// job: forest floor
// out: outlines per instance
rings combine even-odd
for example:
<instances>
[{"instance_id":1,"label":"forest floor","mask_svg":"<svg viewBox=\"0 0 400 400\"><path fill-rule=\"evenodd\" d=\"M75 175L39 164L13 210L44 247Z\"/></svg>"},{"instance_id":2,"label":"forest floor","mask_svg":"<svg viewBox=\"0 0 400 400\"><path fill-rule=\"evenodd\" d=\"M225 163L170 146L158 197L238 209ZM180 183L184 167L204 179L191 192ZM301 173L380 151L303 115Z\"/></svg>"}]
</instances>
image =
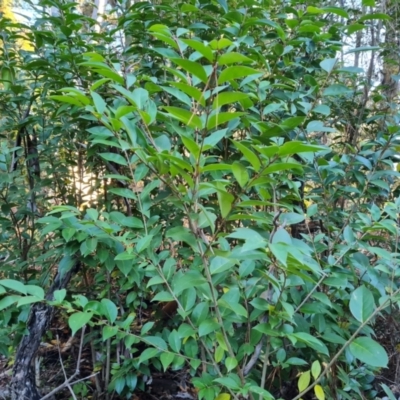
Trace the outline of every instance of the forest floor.
<instances>
[{"instance_id":1,"label":"forest floor","mask_svg":"<svg viewBox=\"0 0 400 400\"><path fill-rule=\"evenodd\" d=\"M52 333L42 345L38 353L36 371L37 383L44 395L62 384L76 372L79 349L79 340L72 338L66 324L55 318L50 329ZM179 371L154 372L148 379L142 389L136 389L130 400L194 400L198 398L197 393L192 384L188 371L183 369ZM381 370L372 384L380 396L385 396L379 384L383 383L390 387L396 398L400 398L400 325L393 316L378 317L374 328L378 341L384 346L389 356L389 367ZM96 382L93 376L94 370L89 342L82 349L78 375L71 382L79 381L79 390L75 385L75 399L66 386L53 397L56 400L79 399L83 400L90 399L106 399L104 395L99 397L96 393ZM9 386L10 388L13 358L0 357L0 399L10 399ZM294 393L287 393L287 400L296 395L296 388L293 387ZM110 400L126 399L126 396L120 397L113 395ZM59 338L59 342L55 339L50 340L50 336ZM364 399L371 399L367 393ZM99 370L99 378L103 372ZM312 395L306 399L313 399Z\"/></svg>"}]
</instances>

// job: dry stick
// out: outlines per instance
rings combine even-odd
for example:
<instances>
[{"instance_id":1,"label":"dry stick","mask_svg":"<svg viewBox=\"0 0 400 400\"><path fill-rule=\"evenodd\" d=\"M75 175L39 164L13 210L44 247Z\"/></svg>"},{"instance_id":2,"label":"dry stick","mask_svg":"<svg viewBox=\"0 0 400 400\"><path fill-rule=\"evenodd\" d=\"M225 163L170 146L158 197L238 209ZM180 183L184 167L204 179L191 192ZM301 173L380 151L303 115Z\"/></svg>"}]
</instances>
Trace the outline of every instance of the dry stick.
<instances>
[{"instance_id":1,"label":"dry stick","mask_svg":"<svg viewBox=\"0 0 400 400\"><path fill-rule=\"evenodd\" d=\"M66 379L64 383L54 389L49 393L41 398L40 400L44 400L49 398L51 397L56 393L63 389L63 388L68 387L73 397L76 399L71 386L76 383L78 382L78 381L71 383L71 382L80 372L81 355L82 355L83 344L84 336L86 325L82 328L78 357L76 369L74 373L71 377L67 379L66 374L63 363L61 357L61 355L60 348L58 347L61 365L64 375L65 379ZM89 378L84 378L80 380L87 379Z\"/></svg>"},{"instance_id":2,"label":"dry stick","mask_svg":"<svg viewBox=\"0 0 400 400\"><path fill-rule=\"evenodd\" d=\"M267 368L269 364L270 345L270 341L268 337L267 340L267 345L264 357L263 367L262 371L261 388L264 389L266 380ZM262 400L263 396L260 392L259 399L260 400Z\"/></svg>"},{"instance_id":3,"label":"dry stick","mask_svg":"<svg viewBox=\"0 0 400 400\"><path fill-rule=\"evenodd\" d=\"M90 341L91 353L93 368L95 365L97 360L96 359L96 354L93 340ZM102 393L102 390L100 382L98 375L98 373L96 373L95 376L95 384L97 392L100 394Z\"/></svg>"},{"instance_id":4,"label":"dry stick","mask_svg":"<svg viewBox=\"0 0 400 400\"><path fill-rule=\"evenodd\" d=\"M63 362L61 354L59 337L57 333L56 339L57 337L57 345L59 356L59 358L61 366L66 384L66 385L72 396L74 400L77 400L72 388L68 382L67 374L66 373ZM83 336L84 335L80 336L83 337Z\"/></svg>"},{"instance_id":5,"label":"dry stick","mask_svg":"<svg viewBox=\"0 0 400 400\"><path fill-rule=\"evenodd\" d=\"M389 299L388 299L371 314L359 327L342 347L336 354L325 368L318 378L309 386L295 397L291 400L298 400L302 397L318 384L336 362L340 356L351 342L354 340L359 333L370 321L374 317L381 311L386 307L390 299L394 297L400 293L400 288L393 293Z\"/></svg>"}]
</instances>

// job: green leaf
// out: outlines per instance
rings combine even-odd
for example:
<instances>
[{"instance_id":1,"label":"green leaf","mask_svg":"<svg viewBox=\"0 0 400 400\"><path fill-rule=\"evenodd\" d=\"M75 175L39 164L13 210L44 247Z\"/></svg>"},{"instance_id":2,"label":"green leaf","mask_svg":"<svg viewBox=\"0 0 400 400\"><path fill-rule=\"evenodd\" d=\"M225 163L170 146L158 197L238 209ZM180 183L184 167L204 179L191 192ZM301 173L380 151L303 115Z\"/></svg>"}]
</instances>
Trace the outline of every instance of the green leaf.
<instances>
[{"instance_id":1,"label":"green leaf","mask_svg":"<svg viewBox=\"0 0 400 400\"><path fill-rule=\"evenodd\" d=\"M239 162L234 162L232 165L232 171L237 181L242 188L245 186L249 179L249 177L247 169Z\"/></svg>"},{"instance_id":2,"label":"green leaf","mask_svg":"<svg viewBox=\"0 0 400 400\"><path fill-rule=\"evenodd\" d=\"M166 291L162 291L162 292L157 293L152 299L153 302L157 301L161 302L165 302L174 301L175 299L170 293Z\"/></svg>"},{"instance_id":3,"label":"green leaf","mask_svg":"<svg viewBox=\"0 0 400 400\"><path fill-rule=\"evenodd\" d=\"M296 141L289 141L280 146L278 153L280 156L296 154L307 152L316 152L324 150L326 150L326 147L322 146L308 144Z\"/></svg>"},{"instance_id":4,"label":"green leaf","mask_svg":"<svg viewBox=\"0 0 400 400\"><path fill-rule=\"evenodd\" d=\"M218 59L218 64L222 66L237 63L250 63L254 62L252 59L240 53L234 52L230 52L228 53L222 54Z\"/></svg>"},{"instance_id":5,"label":"green leaf","mask_svg":"<svg viewBox=\"0 0 400 400\"><path fill-rule=\"evenodd\" d=\"M371 316L375 309L375 304L373 296L370 290L363 285L352 292L350 299L349 307L352 314L359 322L363 322L367 321L370 316Z\"/></svg>"},{"instance_id":6,"label":"green leaf","mask_svg":"<svg viewBox=\"0 0 400 400\"><path fill-rule=\"evenodd\" d=\"M335 58L329 58L331 59L326 59L320 62L320 64L321 68L327 72L329 74L330 74L334 67L337 61L337 59Z\"/></svg>"},{"instance_id":7,"label":"green leaf","mask_svg":"<svg viewBox=\"0 0 400 400\"><path fill-rule=\"evenodd\" d=\"M34 303L39 302L44 299L41 299L35 296L26 296L20 298L17 304L17 307L24 306L22 305L30 304Z\"/></svg>"},{"instance_id":8,"label":"green leaf","mask_svg":"<svg viewBox=\"0 0 400 400\"><path fill-rule=\"evenodd\" d=\"M12 290L26 295L28 293L24 284L16 280L10 279L2 279L4 280L0 280L0 285L2 285L2 286Z\"/></svg>"},{"instance_id":9,"label":"green leaf","mask_svg":"<svg viewBox=\"0 0 400 400\"><path fill-rule=\"evenodd\" d=\"M33 295L42 300L45 298L45 294L43 289L41 287L34 285L25 285L25 287L27 294Z\"/></svg>"},{"instance_id":10,"label":"green leaf","mask_svg":"<svg viewBox=\"0 0 400 400\"><path fill-rule=\"evenodd\" d=\"M188 45L192 48L194 49L204 56L208 61L213 62L214 58L213 51L207 46L201 42L191 39L182 39L182 42Z\"/></svg>"},{"instance_id":11,"label":"green leaf","mask_svg":"<svg viewBox=\"0 0 400 400\"><path fill-rule=\"evenodd\" d=\"M350 352L358 359L362 362L370 366L375 367L381 367L386 368L388 364L388 357L386 352L384 348L378 343L372 339L368 337L359 337L354 340L349 346Z\"/></svg>"},{"instance_id":12,"label":"green leaf","mask_svg":"<svg viewBox=\"0 0 400 400\"><path fill-rule=\"evenodd\" d=\"M106 110L107 109L107 105L100 95L99 94L95 92L91 92L91 95L93 99L96 110L99 114L103 114Z\"/></svg>"},{"instance_id":13,"label":"green leaf","mask_svg":"<svg viewBox=\"0 0 400 400\"><path fill-rule=\"evenodd\" d=\"M313 109L312 111L317 113L322 114L327 116L330 115L331 111L330 107L326 105L319 105L314 108Z\"/></svg>"},{"instance_id":14,"label":"green leaf","mask_svg":"<svg viewBox=\"0 0 400 400\"><path fill-rule=\"evenodd\" d=\"M168 338L168 342L171 348L174 352L179 353L181 348L181 339L177 331L175 329L169 334Z\"/></svg>"},{"instance_id":15,"label":"green leaf","mask_svg":"<svg viewBox=\"0 0 400 400\"><path fill-rule=\"evenodd\" d=\"M57 301L58 303L62 303L66 296L66 289L55 290L53 297L54 295L54 301Z\"/></svg>"},{"instance_id":16,"label":"green leaf","mask_svg":"<svg viewBox=\"0 0 400 400\"><path fill-rule=\"evenodd\" d=\"M212 133L210 136L206 137L203 143L203 146L204 150L208 150L214 147L215 146L226 136L228 129L222 129Z\"/></svg>"},{"instance_id":17,"label":"green leaf","mask_svg":"<svg viewBox=\"0 0 400 400\"><path fill-rule=\"evenodd\" d=\"M118 329L119 330L117 326L110 326L107 325L103 326L102 336L102 340L105 341L110 338L114 336L118 333Z\"/></svg>"},{"instance_id":18,"label":"green leaf","mask_svg":"<svg viewBox=\"0 0 400 400\"><path fill-rule=\"evenodd\" d=\"M312 363L311 372L312 375L315 381L318 378L321 372L321 365L319 361L317 360Z\"/></svg>"},{"instance_id":19,"label":"green leaf","mask_svg":"<svg viewBox=\"0 0 400 400\"><path fill-rule=\"evenodd\" d=\"M165 352L161 354L160 359L161 362L164 369L164 373L168 368L169 366L173 361L175 357L175 356L173 353Z\"/></svg>"},{"instance_id":20,"label":"green leaf","mask_svg":"<svg viewBox=\"0 0 400 400\"><path fill-rule=\"evenodd\" d=\"M314 388L314 392L318 400L325 400L325 394L323 389L322 386L318 385L317 384Z\"/></svg>"},{"instance_id":21,"label":"green leaf","mask_svg":"<svg viewBox=\"0 0 400 400\"><path fill-rule=\"evenodd\" d=\"M224 82L242 78L251 75L258 74L261 72L257 70L250 67L244 66L231 66L222 71L218 79L218 84L224 83Z\"/></svg>"},{"instance_id":22,"label":"green leaf","mask_svg":"<svg viewBox=\"0 0 400 400\"><path fill-rule=\"evenodd\" d=\"M223 272L229 269L234 265L235 265L235 261L221 256L217 256L213 257L210 263L210 271L211 275L212 275Z\"/></svg>"},{"instance_id":23,"label":"green leaf","mask_svg":"<svg viewBox=\"0 0 400 400\"><path fill-rule=\"evenodd\" d=\"M172 87L162 86L163 90L172 95L185 104L189 107L193 106L192 105L192 99L185 93L178 89L174 87Z\"/></svg>"},{"instance_id":24,"label":"green leaf","mask_svg":"<svg viewBox=\"0 0 400 400\"><path fill-rule=\"evenodd\" d=\"M143 340L144 341L151 345L160 350L167 350L167 343L161 337L157 336L147 336L142 338Z\"/></svg>"},{"instance_id":25,"label":"green leaf","mask_svg":"<svg viewBox=\"0 0 400 400\"><path fill-rule=\"evenodd\" d=\"M262 175L264 175L273 173L286 170L297 169L302 170L302 166L300 164L292 162L290 162L285 163L275 163L270 166L266 168L262 171Z\"/></svg>"},{"instance_id":26,"label":"green leaf","mask_svg":"<svg viewBox=\"0 0 400 400\"><path fill-rule=\"evenodd\" d=\"M198 89L192 86L185 83L179 82L169 82L169 84L177 88L183 92L197 101L200 105L205 106L205 101L203 93Z\"/></svg>"},{"instance_id":27,"label":"green leaf","mask_svg":"<svg viewBox=\"0 0 400 400\"><path fill-rule=\"evenodd\" d=\"M190 138L189 138L185 136L181 136L182 141L189 152L190 153L197 159L199 156L200 152L200 148L196 142Z\"/></svg>"},{"instance_id":28,"label":"green leaf","mask_svg":"<svg viewBox=\"0 0 400 400\"><path fill-rule=\"evenodd\" d=\"M287 336L293 343L297 340L303 343L317 351L328 356L329 356L329 352L325 344L320 340L316 338L310 334L305 332L297 332L299 333L288 334Z\"/></svg>"},{"instance_id":29,"label":"green leaf","mask_svg":"<svg viewBox=\"0 0 400 400\"><path fill-rule=\"evenodd\" d=\"M232 208L232 204L234 200L234 196L231 194L225 191L220 190L218 191L217 192L218 202L220 207L222 218L226 218L230 212Z\"/></svg>"},{"instance_id":30,"label":"green leaf","mask_svg":"<svg viewBox=\"0 0 400 400\"><path fill-rule=\"evenodd\" d=\"M62 95L51 95L53 96L48 96L49 99L55 100L61 102L66 103L80 107L84 106L84 104L78 99L74 97Z\"/></svg>"},{"instance_id":31,"label":"green leaf","mask_svg":"<svg viewBox=\"0 0 400 400\"><path fill-rule=\"evenodd\" d=\"M227 357L225 360L225 365L227 369L228 372L232 370L237 367L238 363L237 359L232 357Z\"/></svg>"},{"instance_id":32,"label":"green leaf","mask_svg":"<svg viewBox=\"0 0 400 400\"><path fill-rule=\"evenodd\" d=\"M239 117L245 114L246 113L240 112L224 112L220 113L216 113L210 116L207 122L207 129L211 130L215 128L220 125Z\"/></svg>"},{"instance_id":33,"label":"green leaf","mask_svg":"<svg viewBox=\"0 0 400 400\"><path fill-rule=\"evenodd\" d=\"M310 371L308 370L300 375L298 382L298 386L299 392L301 392L303 391L309 386L311 378Z\"/></svg>"},{"instance_id":34,"label":"green leaf","mask_svg":"<svg viewBox=\"0 0 400 400\"><path fill-rule=\"evenodd\" d=\"M349 94L353 93L352 92L352 90L346 86L341 84L334 84L332 85L331 85L325 89L324 88L323 95L326 96L341 96Z\"/></svg>"},{"instance_id":35,"label":"green leaf","mask_svg":"<svg viewBox=\"0 0 400 400\"><path fill-rule=\"evenodd\" d=\"M258 395L264 400L275 400L275 398L271 393L264 389L258 386L250 386L250 391Z\"/></svg>"},{"instance_id":36,"label":"green leaf","mask_svg":"<svg viewBox=\"0 0 400 400\"><path fill-rule=\"evenodd\" d=\"M109 161L113 162L117 164L126 166L128 165L127 162L123 156L119 154L113 153L99 153L98 155L107 161Z\"/></svg>"},{"instance_id":37,"label":"green leaf","mask_svg":"<svg viewBox=\"0 0 400 400\"><path fill-rule=\"evenodd\" d=\"M249 95L245 93L237 92L222 92L217 95L213 102L212 109L217 109L227 104L230 104L249 98Z\"/></svg>"},{"instance_id":38,"label":"green leaf","mask_svg":"<svg viewBox=\"0 0 400 400\"><path fill-rule=\"evenodd\" d=\"M192 249L196 251L196 248L198 251L197 243L196 239L192 232L187 228L182 226L177 226L175 227L167 230L166 233L166 237L178 241L182 241L188 244L192 247Z\"/></svg>"},{"instance_id":39,"label":"green leaf","mask_svg":"<svg viewBox=\"0 0 400 400\"><path fill-rule=\"evenodd\" d=\"M157 356L160 352L160 350L153 348L148 348L143 351L140 356L138 362L140 364L148 360Z\"/></svg>"},{"instance_id":40,"label":"green leaf","mask_svg":"<svg viewBox=\"0 0 400 400\"><path fill-rule=\"evenodd\" d=\"M382 48L379 46L361 46L363 47L359 47L348 50L345 54L358 53L358 52L375 51L379 50ZM361 69L361 71L357 69L358 70L354 70L354 72L363 72L363 69ZM353 71L351 70L345 70L351 72Z\"/></svg>"},{"instance_id":41,"label":"green leaf","mask_svg":"<svg viewBox=\"0 0 400 400\"><path fill-rule=\"evenodd\" d=\"M336 7L330 6L332 7L323 7L322 9L323 11L328 13L329 12L347 19L349 18L349 16L346 10L340 7Z\"/></svg>"},{"instance_id":42,"label":"green leaf","mask_svg":"<svg viewBox=\"0 0 400 400\"><path fill-rule=\"evenodd\" d=\"M179 295L181 293L186 289L193 287L199 286L207 282L204 276L198 271L188 271L183 274L175 275L173 286L174 287L175 295Z\"/></svg>"},{"instance_id":43,"label":"green leaf","mask_svg":"<svg viewBox=\"0 0 400 400\"><path fill-rule=\"evenodd\" d=\"M258 172L261 166L261 163L259 159L255 153L249 149L243 144L237 141L232 141L232 142L237 149L241 151L246 160L251 164L256 172Z\"/></svg>"},{"instance_id":44,"label":"green leaf","mask_svg":"<svg viewBox=\"0 0 400 400\"><path fill-rule=\"evenodd\" d=\"M114 323L118 315L118 310L116 306L111 300L104 298L101 300L102 308L102 314L112 323Z\"/></svg>"},{"instance_id":45,"label":"green leaf","mask_svg":"<svg viewBox=\"0 0 400 400\"><path fill-rule=\"evenodd\" d=\"M390 389L386 384L381 383L381 385L387 396L388 396L389 400L397 400L396 398Z\"/></svg>"},{"instance_id":46,"label":"green leaf","mask_svg":"<svg viewBox=\"0 0 400 400\"><path fill-rule=\"evenodd\" d=\"M128 199L132 199L136 200L137 198L135 194L131 189L123 188L112 188L108 190L110 191L109 192L113 193L119 196L124 197Z\"/></svg>"},{"instance_id":47,"label":"green leaf","mask_svg":"<svg viewBox=\"0 0 400 400\"><path fill-rule=\"evenodd\" d=\"M133 253L128 253L126 250L125 252L119 253L114 259L115 261L120 260L120 261L127 260L131 260L136 258L137 256Z\"/></svg>"},{"instance_id":48,"label":"green leaf","mask_svg":"<svg viewBox=\"0 0 400 400\"><path fill-rule=\"evenodd\" d=\"M286 213L282 213L280 216L279 220L287 225L290 225L297 224L304 221L305 220L305 216L297 213L292 212L288 212Z\"/></svg>"},{"instance_id":49,"label":"green leaf","mask_svg":"<svg viewBox=\"0 0 400 400\"><path fill-rule=\"evenodd\" d=\"M199 337L201 337L209 334L215 331L220 327L218 323L216 321L209 319L202 321L199 326Z\"/></svg>"},{"instance_id":50,"label":"green leaf","mask_svg":"<svg viewBox=\"0 0 400 400\"><path fill-rule=\"evenodd\" d=\"M197 77L204 83L206 83L208 79L207 75L203 66L200 64L196 62L190 60L177 58L172 58L171 61L183 68L185 71Z\"/></svg>"},{"instance_id":51,"label":"green leaf","mask_svg":"<svg viewBox=\"0 0 400 400\"><path fill-rule=\"evenodd\" d=\"M361 17L361 18L357 21L361 23L365 21L378 19L379 20L391 20L391 18L389 15L382 13L371 13L373 14L368 14Z\"/></svg>"},{"instance_id":52,"label":"green leaf","mask_svg":"<svg viewBox=\"0 0 400 400\"><path fill-rule=\"evenodd\" d=\"M68 320L68 323L72 331L72 335L74 336L76 332L80 329L90 321L93 315L93 312L87 311L85 312L78 312L71 315Z\"/></svg>"},{"instance_id":53,"label":"green leaf","mask_svg":"<svg viewBox=\"0 0 400 400\"><path fill-rule=\"evenodd\" d=\"M164 106L166 107L162 107L170 114L170 116L184 123L190 127L193 128L202 128L202 122L200 118L200 117L188 110L176 107L168 106Z\"/></svg>"},{"instance_id":54,"label":"green leaf","mask_svg":"<svg viewBox=\"0 0 400 400\"><path fill-rule=\"evenodd\" d=\"M139 253L140 253L146 249L150 244L153 238L153 235L146 235L145 237L141 238L138 242L135 247L135 251Z\"/></svg>"}]
</instances>

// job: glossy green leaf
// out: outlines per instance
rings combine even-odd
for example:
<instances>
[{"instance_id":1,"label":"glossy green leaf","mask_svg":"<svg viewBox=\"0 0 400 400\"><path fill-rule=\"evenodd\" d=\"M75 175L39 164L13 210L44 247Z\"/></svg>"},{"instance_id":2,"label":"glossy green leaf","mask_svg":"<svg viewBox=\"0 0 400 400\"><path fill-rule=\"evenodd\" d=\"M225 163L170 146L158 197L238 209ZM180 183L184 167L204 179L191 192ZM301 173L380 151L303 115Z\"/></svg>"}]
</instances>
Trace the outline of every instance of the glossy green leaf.
<instances>
[{"instance_id":1,"label":"glossy green leaf","mask_svg":"<svg viewBox=\"0 0 400 400\"><path fill-rule=\"evenodd\" d=\"M171 363L172 363L175 357L175 356L173 353L165 352L160 355L160 360L162 364L164 371L166 371Z\"/></svg>"},{"instance_id":2,"label":"glossy green leaf","mask_svg":"<svg viewBox=\"0 0 400 400\"><path fill-rule=\"evenodd\" d=\"M256 172L258 172L261 166L260 160L259 159L255 153L243 144L237 141L232 141L232 142L236 148L238 148L245 158L253 167Z\"/></svg>"},{"instance_id":3,"label":"glossy green leaf","mask_svg":"<svg viewBox=\"0 0 400 400\"><path fill-rule=\"evenodd\" d=\"M207 129L213 129L220 125L242 116L245 113L239 112L224 112L220 113L216 113L210 116L207 122Z\"/></svg>"},{"instance_id":4,"label":"glossy green leaf","mask_svg":"<svg viewBox=\"0 0 400 400\"><path fill-rule=\"evenodd\" d=\"M252 63L253 61L252 59L240 53L234 52L228 52L230 53L225 53L218 57L218 64L221 65L228 65L236 63Z\"/></svg>"},{"instance_id":5,"label":"glossy green leaf","mask_svg":"<svg viewBox=\"0 0 400 400\"><path fill-rule=\"evenodd\" d=\"M211 319L207 319L207 320L202 321L199 326L199 336L201 337L209 334L215 331L220 327L218 323L215 321Z\"/></svg>"},{"instance_id":6,"label":"glossy green leaf","mask_svg":"<svg viewBox=\"0 0 400 400\"><path fill-rule=\"evenodd\" d=\"M170 60L172 61L176 64L181 67L187 72L197 77L204 83L206 83L208 79L207 75L203 66L199 63L185 59L182 59L174 58Z\"/></svg>"},{"instance_id":7,"label":"glossy green leaf","mask_svg":"<svg viewBox=\"0 0 400 400\"><path fill-rule=\"evenodd\" d=\"M115 162L114 163L126 166L127 164L127 162L123 156L119 154L115 153L98 153L100 154L98 155L107 161Z\"/></svg>"},{"instance_id":8,"label":"glossy green leaf","mask_svg":"<svg viewBox=\"0 0 400 400\"><path fill-rule=\"evenodd\" d=\"M118 327L116 326L107 326L107 325L103 327L102 336L102 340L105 341L110 338L116 336L116 335L118 332Z\"/></svg>"},{"instance_id":9,"label":"glossy green leaf","mask_svg":"<svg viewBox=\"0 0 400 400\"><path fill-rule=\"evenodd\" d=\"M231 357L227 357L225 360L225 365L227 369L228 372L236 368L238 364L238 360L237 362L236 358Z\"/></svg>"},{"instance_id":10,"label":"glossy green leaf","mask_svg":"<svg viewBox=\"0 0 400 400\"><path fill-rule=\"evenodd\" d=\"M71 315L68 320L69 327L70 327L72 331L72 335L75 335L75 333L90 321L93 315L93 312L88 311L86 312L77 312Z\"/></svg>"},{"instance_id":11,"label":"glossy green leaf","mask_svg":"<svg viewBox=\"0 0 400 400\"><path fill-rule=\"evenodd\" d=\"M384 348L377 342L371 338L365 336L356 338L351 344L350 342L349 348L354 357L366 364L373 367L379 367L386 368L388 364L388 356Z\"/></svg>"},{"instance_id":12,"label":"glossy green leaf","mask_svg":"<svg viewBox=\"0 0 400 400\"><path fill-rule=\"evenodd\" d=\"M231 194L225 191L219 191L217 192L218 202L220 207L222 218L226 218L230 212L232 208L232 204L234 200L234 196Z\"/></svg>"},{"instance_id":13,"label":"glossy green leaf","mask_svg":"<svg viewBox=\"0 0 400 400\"><path fill-rule=\"evenodd\" d=\"M194 49L204 56L208 61L213 62L214 57L211 48L199 41L191 39L182 39L182 42L188 45L192 48Z\"/></svg>"},{"instance_id":14,"label":"glossy green leaf","mask_svg":"<svg viewBox=\"0 0 400 400\"><path fill-rule=\"evenodd\" d=\"M311 373L315 381L318 378L321 372L321 365L319 361L317 360L313 362L311 368Z\"/></svg>"},{"instance_id":15,"label":"glossy green leaf","mask_svg":"<svg viewBox=\"0 0 400 400\"><path fill-rule=\"evenodd\" d=\"M370 290L366 286L362 285L352 292L350 299L349 307L352 314L359 322L363 322L367 321L370 316L371 316L375 309L375 302L372 294Z\"/></svg>"},{"instance_id":16,"label":"glossy green leaf","mask_svg":"<svg viewBox=\"0 0 400 400\"><path fill-rule=\"evenodd\" d=\"M236 180L242 188L245 186L249 179L249 175L247 169L239 162L234 162L232 165L232 171Z\"/></svg>"},{"instance_id":17,"label":"glossy green leaf","mask_svg":"<svg viewBox=\"0 0 400 400\"><path fill-rule=\"evenodd\" d=\"M331 59L326 59L320 62L320 64L321 68L327 72L328 74L331 73L337 61L337 59L335 58L329 58Z\"/></svg>"},{"instance_id":18,"label":"glossy green leaf","mask_svg":"<svg viewBox=\"0 0 400 400\"><path fill-rule=\"evenodd\" d=\"M309 370L304 372L300 375L300 376L298 380L298 386L299 392L301 392L303 391L309 386L311 378L310 372Z\"/></svg>"},{"instance_id":19,"label":"glossy green leaf","mask_svg":"<svg viewBox=\"0 0 400 400\"><path fill-rule=\"evenodd\" d=\"M232 66L223 70L220 75L218 79L218 83L220 84L229 81L237 79L239 79L252 75L260 73L261 72L253 68L245 66Z\"/></svg>"},{"instance_id":20,"label":"glossy green leaf","mask_svg":"<svg viewBox=\"0 0 400 400\"><path fill-rule=\"evenodd\" d=\"M168 342L171 348L174 352L179 353L181 348L181 343L182 345L181 339L177 331L175 329L169 334L168 338Z\"/></svg>"},{"instance_id":21,"label":"glossy green leaf","mask_svg":"<svg viewBox=\"0 0 400 400\"><path fill-rule=\"evenodd\" d=\"M153 348L147 348L149 349L145 349L140 355L138 362L140 364L152 358L157 356L160 352L160 350Z\"/></svg>"},{"instance_id":22,"label":"glossy green leaf","mask_svg":"<svg viewBox=\"0 0 400 400\"><path fill-rule=\"evenodd\" d=\"M153 238L153 235L146 235L138 241L135 247L135 251L138 253L140 253L146 249L147 249L151 242Z\"/></svg>"},{"instance_id":23,"label":"glossy green leaf","mask_svg":"<svg viewBox=\"0 0 400 400\"><path fill-rule=\"evenodd\" d=\"M23 294L27 294L27 291L25 286L23 283L16 280L10 279L4 279L0 280L0 285L7 288L12 290Z\"/></svg>"},{"instance_id":24,"label":"glossy green leaf","mask_svg":"<svg viewBox=\"0 0 400 400\"><path fill-rule=\"evenodd\" d=\"M111 300L104 298L101 300L103 315L110 321L108 322L114 323L118 315L118 310L116 306Z\"/></svg>"},{"instance_id":25,"label":"glossy green leaf","mask_svg":"<svg viewBox=\"0 0 400 400\"><path fill-rule=\"evenodd\" d=\"M219 108L227 104L230 104L249 98L249 95L245 93L237 92L223 92L219 94L218 94L214 100L213 103L212 108L215 109Z\"/></svg>"},{"instance_id":26,"label":"glossy green leaf","mask_svg":"<svg viewBox=\"0 0 400 400\"><path fill-rule=\"evenodd\" d=\"M321 151L326 149L325 147L321 146L308 144L296 141L291 141L284 144L279 148L278 153L281 156L296 154L307 152L316 152Z\"/></svg>"},{"instance_id":27,"label":"glossy green leaf","mask_svg":"<svg viewBox=\"0 0 400 400\"><path fill-rule=\"evenodd\" d=\"M190 127L195 128L201 128L202 126L201 118L190 111L188 110L176 107L169 106L165 106L164 109L174 118L184 123Z\"/></svg>"},{"instance_id":28,"label":"glossy green leaf","mask_svg":"<svg viewBox=\"0 0 400 400\"><path fill-rule=\"evenodd\" d=\"M19 299L17 303L17 307L23 306L24 305L36 303L41 301L44 299L39 298L36 296L24 296Z\"/></svg>"}]
</instances>

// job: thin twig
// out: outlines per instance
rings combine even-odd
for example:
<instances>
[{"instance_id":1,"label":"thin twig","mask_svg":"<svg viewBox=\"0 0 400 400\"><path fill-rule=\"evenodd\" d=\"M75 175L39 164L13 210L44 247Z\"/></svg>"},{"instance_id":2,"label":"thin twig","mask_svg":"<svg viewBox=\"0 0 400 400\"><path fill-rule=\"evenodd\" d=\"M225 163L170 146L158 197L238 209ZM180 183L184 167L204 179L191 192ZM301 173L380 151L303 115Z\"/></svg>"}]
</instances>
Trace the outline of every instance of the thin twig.
<instances>
[{"instance_id":1,"label":"thin twig","mask_svg":"<svg viewBox=\"0 0 400 400\"><path fill-rule=\"evenodd\" d=\"M264 357L263 367L262 372L261 387L263 390L265 386L266 378L267 368L269 364L270 346L270 341L268 337L267 339L267 345ZM260 400L262 400L263 396L260 392L259 399Z\"/></svg>"},{"instance_id":2,"label":"thin twig","mask_svg":"<svg viewBox=\"0 0 400 400\"><path fill-rule=\"evenodd\" d=\"M61 354L60 343L59 337L57 333L56 339L57 338L57 345L59 356L59 358L65 381L66 385L66 386L70 392L74 400L78 400L77 399L73 391L73 390L68 381L67 375L65 370Z\"/></svg>"},{"instance_id":3,"label":"thin twig","mask_svg":"<svg viewBox=\"0 0 400 400\"><path fill-rule=\"evenodd\" d=\"M51 398L54 394L67 387L70 391L75 400L77 399L74 394L72 389L72 385L82 380L87 379L91 377L86 377L77 381L70 383L80 372L80 366L82 353L84 336L86 325L82 329L78 357L77 362L76 369L73 375L72 375L67 379L63 363L61 357L61 352L58 346L61 365L63 372L64 372L65 382L54 389L49 393L41 398L40 400L45 400Z\"/></svg>"}]
</instances>

